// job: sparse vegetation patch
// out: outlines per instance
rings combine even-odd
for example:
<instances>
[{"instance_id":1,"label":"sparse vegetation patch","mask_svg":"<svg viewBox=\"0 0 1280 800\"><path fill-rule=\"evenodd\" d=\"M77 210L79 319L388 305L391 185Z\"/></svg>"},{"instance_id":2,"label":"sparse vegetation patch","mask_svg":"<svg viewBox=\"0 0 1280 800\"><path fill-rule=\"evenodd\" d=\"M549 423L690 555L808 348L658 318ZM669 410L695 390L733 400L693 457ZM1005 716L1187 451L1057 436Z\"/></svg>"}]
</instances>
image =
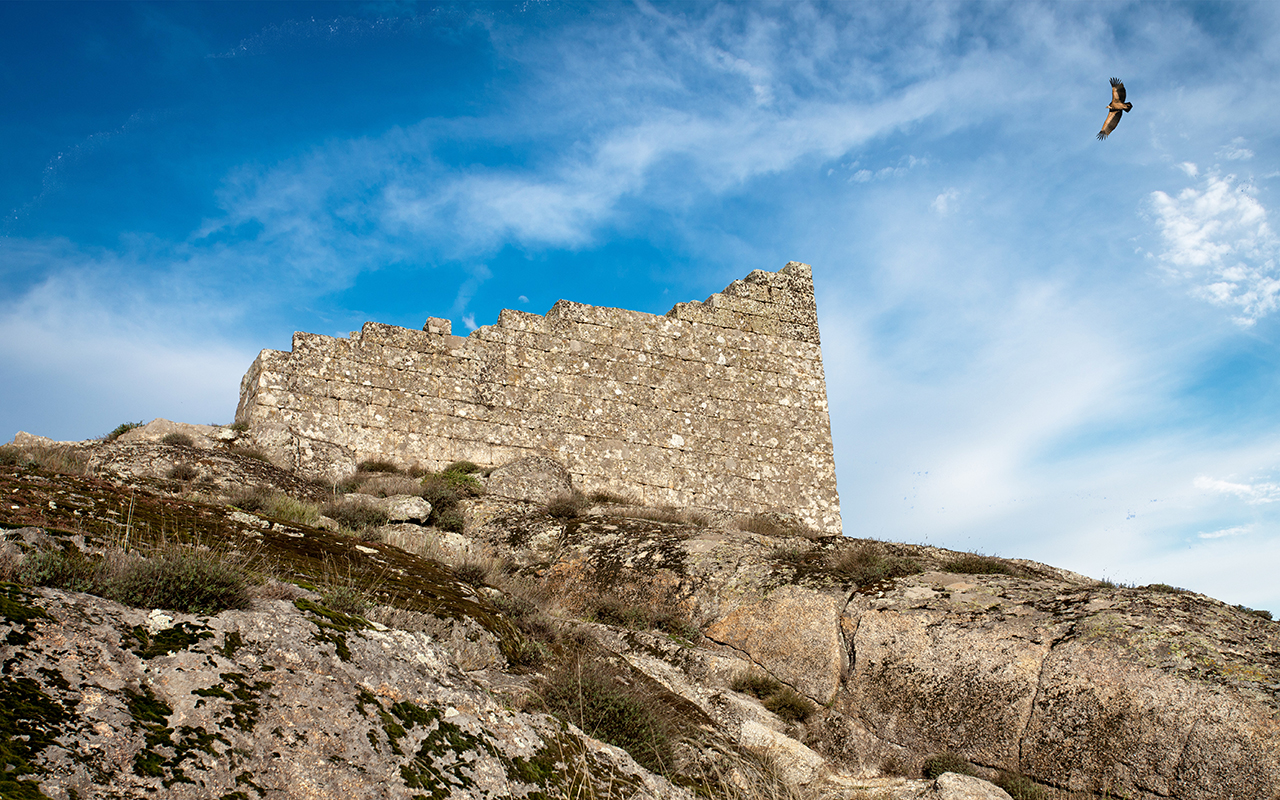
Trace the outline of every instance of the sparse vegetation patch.
<instances>
[{"instance_id":1,"label":"sparse vegetation patch","mask_svg":"<svg viewBox=\"0 0 1280 800\"><path fill-rule=\"evenodd\" d=\"M166 435L160 439L163 444L185 446L189 447L194 446L194 441L190 435L180 432L173 432Z\"/></svg>"},{"instance_id":2,"label":"sparse vegetation patch","mask_svg":"<svg viewBox=\"0 0 1280 800\"><path fill-rule=\"evenodd\" d=\"M142 421L137 422L126 422L119 425L110 432L102 437L103 442L113 442L126 432L144 426Z\"/></svg>"},{"instance_id":3,"label":"sparse vegetation patch","mask_svg":"<svg viewBox=\"0 0 1280 800\"><path fill-rule=\"evenodd\" d=\"M942 565L945 570L949 572L963 574L976 574L1009 575L1014 576L1019 575L1020 571L1006 561L1000 558L977 553L967 553L956 557Z\"/></svg>"},{"instance_id":4,"label":"sparse vegetation patch","mask_svg":"<svg viewBox=\"0 0 1280 800\"><path fill-rule=\"evenodd\" d=\"M922 767L922 776L927 779L936 779L939 775L949 772L972 776L976 774L972 764L955 753L947 752L931 756L924 761Z\"/></svg>"},{"instance_id":5,"label":"sparse vegetation patch","mask_svg":"<svg viewBox=\"0 0 1280 800\"><path fill-rule=\"evenodd\" d=\"M858 586L868 586L887 579L902 577L920 572L921 566L913 559L887 554L882 546L876 543L870 542L835 551L828 559L828 565L832 572Z\"/></svg>"}]
</instances>

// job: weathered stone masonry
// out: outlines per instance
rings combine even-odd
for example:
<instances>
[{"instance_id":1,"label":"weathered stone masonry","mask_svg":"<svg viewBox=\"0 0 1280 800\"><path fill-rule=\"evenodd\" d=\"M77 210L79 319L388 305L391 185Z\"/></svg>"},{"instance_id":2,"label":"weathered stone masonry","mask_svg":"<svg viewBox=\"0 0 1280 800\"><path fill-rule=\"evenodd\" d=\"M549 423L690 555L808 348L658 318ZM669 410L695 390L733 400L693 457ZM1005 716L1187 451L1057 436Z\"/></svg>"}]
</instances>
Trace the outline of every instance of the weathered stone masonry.
<instances>
[{"instance_id":1,"label":"weathered stone masonry","mask_svg":"<svg viewBox=\"0 0 1280 800\"><path fill-rule=\"evenodd\" d=\"M431 318L422 332L370 322L346 339L296 332L291 352L263 350L243 379L237 421L247 424L272 458L311 476L336 478L370 457L436 469L460 458L494 466L531 454L551 455L565 463L580 488L640 491L647 503L736 512L791 511L818 529L839 534L841 525L811 268L793 261L778 272L756 271L702 302L679 303L666 316L559 301L545 316L503 309L496 324L475 329L467 338L450 335L450 322Z\"/></svg>"}]
</instances>

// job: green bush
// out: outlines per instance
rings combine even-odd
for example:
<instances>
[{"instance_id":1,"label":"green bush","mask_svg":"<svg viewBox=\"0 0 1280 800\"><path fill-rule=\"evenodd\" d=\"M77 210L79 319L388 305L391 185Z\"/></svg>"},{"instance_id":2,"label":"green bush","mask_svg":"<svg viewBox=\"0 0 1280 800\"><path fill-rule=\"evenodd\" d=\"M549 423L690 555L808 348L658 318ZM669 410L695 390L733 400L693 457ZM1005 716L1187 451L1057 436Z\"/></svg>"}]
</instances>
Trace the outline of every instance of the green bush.
<instances>
[{"instance_id":1,"label":"green bush","mask_svg":"<svg viewBox=\"0 0 1280 800\"><path fill-rule=\"evenodd\" d=\"M107 587L107 596L122 603L145 608L161 608L185 613L215 614L225 610L246 608L249 604L246 575L236 566L227 562L215 551L184 548L172 548L133 563L112 579Z\"/></svg>"},{"instance_id":2,"label":"green bush","mask_svg":"<svg viewBox=\"0 0 1280 800\"><path fill-rule=\"evenodd\" d=\"M966 553L958 556L943 564L942 568L952 573L969 574L987 574L1018 575L1019 571L1014 566L999 558L976 553Z\"/></svg>"},{"instance_id":3,"label":"green bush","mask_svg":"<svg viewBox=\"0 0 1280 800\"><path fill-rule=\"evenodd\" d=\"M1043 788L1021 774L1006 771L1002 771L991 781L1008 793L1013 800L1046 800L1047 794Z\"/></svg>"},{"instance_id":4,"label":"green bush","mask_svg":"<svg viewBox=\"0 0 1280 800\"><path fill-rule=\"evenodd\" d=\"M358 464L357 469L357 473L384 473L399 474L403 472L398 466L390 462L383 460L366 460Z\"/></svg>"},{"instance_id":5,"label":"green bush","mask_svg":"<svg viewBox=\"0 0 1280 800\"><path fill-rule=\"evenodd\" d=\"M440 510L439 511L433 507L431 518L431 523L441 530L448 532L461 533L465 530L465 518L462 512L455 508Z\"/></svg>"},{"instance_id":6,"label":"green bush","mask_svg":"<svg viewBox=\"0 0 1280 800\"><path fill-rule=\"evenodd\" d=\"M602 671L585 666L574 669L562 669L548 679L542 698L548 710L578 727L589 735L626 750L642 767L660 773L666 771L673 763L669 727L666 721L663 707L654 700L641 694L632 686L623 685Z\"/></svg>"},{"instance_id":7,"label":"green bush","mask_svg":"<svg viewBox=\"0 0 1280 800\"><path fill-rule=\"evenodd\" d=\"M18 582L33 586L41 586L68 591L103 594L104 569L102 559L88 557L78 550L40 550L26 554L17 570Z\"/></svg>"},{"instance_id":8,"label":"green bush","mask_svg":"<svg viewBox=\"0 0 1280 800\"><path fill-rule=\"evenodd\" d=\"M324 515L336 521L344 527L354 531L358 531L387 524L389 520L388 512L384 509L367 502L350 500L342 502L330 503L323 507L322 511Z\"/></svg>"},{"instance_id":9,"label":"green bush","mask_svg":"<svg viewBox=\"0 0 1280 800\"><path fill-rule=\"evenodd\" d=\"M113 442L126 432L144 426L142 421L137 422L126 422L119 425L109 433L102 437L103 441L108 442Z\"/></svg>"},{"instance_id":10,"label":"green bush","mask_svg":"<svg viewBox=\"0 0 1280 800\"><path fill-rule=\"evenodd\" d=\"M173 466L168 472L168 478L172 480L181 481L189 481L195 479L199 474L198 468L188 463L180 463Z\"/></svg>"},{"instance_id":11,"label":"green bush","mask_svg":"<svg viewBox=\"0 0 1280 800\"><path fill-rule=\"evenodd\" d=\"M1189 593L1189 590L1163 583L1152 583L1139 588L1144 590L1161 593Z\"/></svg>"},{"instance_id":12,"label":"green bush","mask_svg":"<svg viewBox=\"0 0 1280 800\"><path fill-rule=\"evenodd\" d=\"M1234 608L1246 614L1264 619L1269 621L1273 619L1271 612L1263 609L1256 609L1242 605L1236 605Z\"/></svg>"},{"instance_id":13,"label":"green bush","mask_svg":"<svg viewBox=\"0 0 1280 800\"><path fill-rule=\"evenodd\" d=\"M887 555L881 546L873 543L865 543L854 547L837 551L829 557L828 564L833 573L859 586L868 586L887 579L902 577L920 572L921 568L913 559Z\"/></svg>"},{"instance_id":14,"label":"green bush","mask_svg":"<svg viewBox=\"0 0 1280 800\"><path fill-rule=\"evenodd\" d=\"M441 472L448 473L462 474L464 475L482 472L481 468L473 462L466 460L452 462Z\"/></svg>"},{"instance_id":15,"label":"green bush","mask_svg":"<svg viewBox=\"0 0 1280 800\"><path fill-rule=\"evenodd\" d=\"M781 689L763 700L764 707L784 720L791 722L801 722L816 710L814 704L793 690L789 687L783 686Z\"/></svg>"},{"instance_id":16,"label":"green bush","mask_svg":"<svg viewBox=\"0 0 1280 800\"><path fill-rule=\"evenodd\" d=\"M927 779L936 779L939 775L949 772L973 776L975 772L972 764L954 753L947 752L929 757L922 764L922 776Z\"/></svg>"},{"instance_id":17,"label":"green bush","mask_svg":"<svg viewBox=\"0 0 1280 800\"><path fill-rule=\"evenodd\" d=\"M752 695L763 700L782 690L783 686L779 681L765 674L753 671L737 674L730 684L730 688L735 691Z\"/></svg>"},{"instance_id":18,"label":"green bush","mask_svg":"<svg viewBox=\"0 0 1280 800\"><path fill-rule=\"evenodd\" d=\"M368 609L370 604L365 593L354 585L333 585L321 593L321 603L330 609L341 614L352 616L362 616Z\"/></svg>"},{"instance_id":19,"label":"green bush","mask_svg":"<svg viewBox=\"0 0 1280 800\"><path fill-rule=\"evenodd\" d=\"M652 620L651 627L668 634L683 639L688 642L696 642L703 636L700 628L681 615L673 612L659 612Z\"/></svg>"},{"instance_id":20,"label":"green bush","mask_svg":"<svg viewBox=\"0 0 1280 800\"><path fill-rule=\"evenodd\" d=\"M164 435L160 441L164 444L186 446L194 446L194 440L188 434L180 432L175 432Z\"/></svg>"}]
</instances>

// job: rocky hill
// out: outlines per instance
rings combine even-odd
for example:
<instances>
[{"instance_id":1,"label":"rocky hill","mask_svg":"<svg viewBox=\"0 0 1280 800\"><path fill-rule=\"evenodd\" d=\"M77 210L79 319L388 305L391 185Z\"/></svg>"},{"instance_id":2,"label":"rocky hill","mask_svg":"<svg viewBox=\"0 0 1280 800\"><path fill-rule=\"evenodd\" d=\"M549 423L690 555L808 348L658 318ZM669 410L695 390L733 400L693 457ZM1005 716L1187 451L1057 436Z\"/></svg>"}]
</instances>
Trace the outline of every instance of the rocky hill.
<instances>
[{"instance_id":1,"label":"rocky hill","mask_svg":"<svg viewBox=\"0 0 1280 800\"><path fill-rule=\"evenodd\" d=\"M1040 564L916 546L817 535L785 515L718 516L636 505L628 497L577 494L562 466L544 458L415 474L376 462L329 486L309 482L264 461L245 431L157 422L105 441L64 444L23 435L0 450L3 541L0 554L0 795L6 798L709 797L740 798L1280 798L1280 627L1262 614L1169 586L1119 587Z\"/></svg>"}]
</instances>

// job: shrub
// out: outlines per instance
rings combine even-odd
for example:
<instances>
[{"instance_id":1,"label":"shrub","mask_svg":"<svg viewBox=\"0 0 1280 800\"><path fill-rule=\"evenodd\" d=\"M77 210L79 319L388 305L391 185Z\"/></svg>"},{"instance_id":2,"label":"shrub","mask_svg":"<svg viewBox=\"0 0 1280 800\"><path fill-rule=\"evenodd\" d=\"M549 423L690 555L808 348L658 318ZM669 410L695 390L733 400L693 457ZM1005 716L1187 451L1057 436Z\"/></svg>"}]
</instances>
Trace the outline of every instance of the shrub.
<instances>
[{"instance_id":1,"label":"shrub","mask_svg":"<svg viewBox=\"0 0 1280 800\"><path fill-rule=\"evenodd\" d=\"M806 698L802 696L789 687L783 686L781 689L763 700L764 707L786 721L794 723L804 721L815 709L814 704Z\"/></svg>"},{"instance_id":2,"label":"shrub","mask_svg":"<svg viewBox=\"0 0 1280 800\"><path fill-rule=\"evenodd\" d=\"M1149 591L1161 593L1189 593L1189 590L1163 583L1152 583L1139 588Z\"/></svg>"},{"instance_id":3,"label":"shrub","mask_svg":"<svg viewBox=\"0 0 1280 800\"><path fill-rule=\"evenodd\" d=\"M240 568L224 560L216 551L185 548L172 548L133 563L120 574L112 579L107 587L107 596L122 603L145 608L161 608L192 614L215 614L225 610L245 608L249 605L246 576Z\"/></svg>"},{"instance_id":4,"label":"shrub","mask_svg":"<svg viewBox=\"0 0 1280 800\"><path fill-rule=\"evenodd\" d=\"M777 537L787 537L820 538L822 534L798 522L787 520L776 514L763 513L739 518L735 523L740 530L766 536Z\"/></svg>"},{"instance_id":5,"label":"shrub","mask_svg":"<svg viewBox=\"0 0 1280 800\"><path fill-rule=\"evenodd\" d=\"M188 463L177 463L168 472L168 478L172 480L183 481L189 481L195 479L199 474L198 468Z\"/></svg>"},{"instance_id":6,"label":"shrub","mask_svg":"<svg viewBox=\"0 0 1280 800\"><path fill-rule=\"evenodd\" d=\"M33 467L70 475L83 475L87 469L88 457L77 448L61 445L35 445L24 448L11 445L0 446L0 463L16 465L22 467Z\"/></svg>"},{"instance_id":7,"label":"shrub","mask_svg":"<svg viewBox=\"0 0 1280 800\"><path fill-rule=\"evenodd\" d=\"M921 571L918 563L908 557L888 556L880 545L872 543L865 543L860 545L834 552L828 559L828 566L837 575L859 586L868 586L883 580L910 575Z\"/></svg>"},{"instance_id":8,"label":"shrub","mask_svg":"<svg viewBox=\"0 0 1280 800\"><path fill-rule=\"evenodd\" d=\"M160 441L164 444L186 446L194 446L194 440L188 434L180 432L175 432L164 435Z\"/></svg>"},{"instance_id":9,"label":"shrub","mask_svg":"<svg viewBox=\"0 0 1280 800\"><path fill-rule=\"evenodd\" d=\"M683 616L673 612L661 612L655 616L652 622L652 627L667 634L681 638L688 642L697 642L702 636L701 629Z\"/></svg>"},{"instance_id":10,"label":"shrub","mask_svg":"<svg viewBox=\"0 0 1280 800\"><path fill-rule=\"evenodd\" d=\"M22 449L12 445L2 445L0 448L0 464L7 465L21 465L26 463L26 454Z\"/></svg>"},{"instance_id":11,"label":"shrub","mask_svg":"<svg viewBox=\"0 0 1280 800\"><path fill-rule=\"evenodd\" d=\"M103 594L103 563L101 559L91 559L78 550L41 550L30 553L23 557L17 571L18 582L33 586L43 586L68 591Z\"/></svg>"},{"instance_id":12,"label":"shrub","mask_svg":"<svg viewBox=\"0 0 1280 800\"><path fill-rule=\"evenodd\" d=\"M1237 605L1233 607L1246 614L1259 617L1266 620L1272 620L1272 615L1270 611L1262 609L1256 609L1241 605Z\"/></svg>"},{"instance_id":13,"label":"shrub","mask_svg":"<svg viewBox=\"0 0 1280 800\"><path fill-rule=\"evenodd\" d=\"M0 541L0 582L10 582L15 579L24 558L24 554L19 546L11 541Z\"/></svg>"},{"instance_id":14,"label":"shrub","mask_svg":"<svg viewBox=\"0 0 1280 800\"><path fill-rule=\"evenodd\" d=\"M367 502L347 500L349 501L329 503L323 507L323 514L336 521L342 526L354 531L358 531L387 524L389 520L388 512L384 509Z\"/></svg>"},{"instance_id":15,"label":"shrub","mask_svg":"<svg viewBox=\"0 0 1280 800\"><path fill-rule=\"evenodd\" d=\"M462 474L464 475L482 472L481 467L470 461L466 460L452 462L441 472L448 473Z\"/></svg>"},{"instance_id":16,"label":"shrub","mask_svg":"<svg viewBox=\"0 0 1280 800\"><path fill-rule=\"evenodd\" d=\"M255 487L247 487L237 490L230 498L231 505L243 511L250 512L264 512L270 503L275 491L267 487L257 486Z\"/></svg>"},{"instance_id":17,"label":"shrub","mask_svg":"<svg viewBox=\"0 0 1280 800\"><path fill-rule=\"evenodd\" d=\"M362 616L369 607L368 598L364 592L354 585L336 585L330 587L321 593L321 602L328 608L341 614L352 616Z\"/></svg>"},{"instance_id":18,"label":"shrub","mask_svg":"<svg viewBox=\"0 0 1280 800\"><path fill-rule=\"evenodd\" d=\"M605 490L598 490L592 492L587 496L590 503L597 504L627 505L633 503L629 499L619 494Z\"/></svg>"},{"instance_id":19,"label":"shrub","mask_svg":"<svg viewBox=\"0 0 1280 800\"><path fill-rule=\"evenodd\" d=\"M388 497L396 495L421 495L422 487L420 483L406 476L397 474L377 474L370 476L366 475L357 485L359 492L379 497Z\"/></svg>"},{"instance_id":20,"label":"shrub","mask_svg":"<svg viewBox=\"0 0 1280 800\"><path fill-rule=\"evenodd\" d=\"M596 601L590 613L591 619L600 623L636 629L646 629L650 627L652 620L652 614L646 609L638 606L628 605L613 597L602 597Z\"/></svg>"},{"instance_id":21,"label":"shrub","mask_svg":"<svg viewBox=\"0 0 1280 800\"><path fill-rule=\"evenodd\" d=\"M119 425L109 433L102 437L102 440L106 442L113 442L121 436L129 431L140 427L144 424L141 420L137 422L126 422Z\"/></svg>"},{"instance_id":22,"label":"shrub","mask_svg":"<svg viewBox=\"0 0 1280 800\"><path fill-rule=\"evenodd\" d=\"M460 502L461 497L456 487L436 473L430 473L422 479L420 493L434 508L453 508Z\"/></svg>"},{"instance_id":23,"label":"shrub","mask_svg":"<svg viewBox=\"0 0 1280 800\"><path fill-rule=\"evenodd\" d=\"M929 757L922 764L922 776L927 779L935 779L943 773L949 772L973 776L975 772L972 764L954 753L947 752Z\"/></svg>"},{"instance_id":24,"label":"shrub","mask_svg":"<svg viewBox=\"0 0 1280 800\"><path fill-rule=\"evenodd\" d=\"M233 444L228 446L228 451L232 454L243 458L247 458L264 462L271 463L270 458L259 448L246 445Z\"/></svg>"},{"instance_id":25,"label":"shrub","mask_svg":"<svg viewBox=\"0 0 1280 800\"><path fill-rule=\"evenodd\" d=\"M575 669L561 669L548 678L542 698L548 710L578 727L588 735L624 749L642 766L651 771L662 772L673 763L669 729L663 709L657 702L631 686L622 685L601 670L579 664Z\"/></svg>"},{"instance_id":26,"label":"shrub","mask_svg":"<svg viewBox=\"0 0 1280 800\"><path fill-rule=\"evenodd\" d=\"M780 691L784 687L781 683L772 677L765 674L753 671L737 674L730 684L730 688L735 691L752 695L762 700Z\"/></svg>"},{"instance_id":27,"label":"shrub","mask_svg":"<svg viewBox=\"0 0 1280 800\"><path fill-rule=\"evenodd\" d=\"M465 520L464 516L460 510L452 508L438 511L433 507L431 520L434 525L441 530L449 532L462 533L465 528Z\"/></svg>"},{"instance_id":28,"label":"shrub","mask_svg":"<svg viewBox=\"0 0 1280 800\"><path fill-rule=\"evenodd\" d=\"M243 433L249 431L249 423L246 421L237 421L226 427L238 433Z\"/></svg>"},{"instance_id":29,"label":"shrub","mask_svg":"<svg viewBox=\"0 0 1280 800\"><path fill-rule=\"evenodd\" d=\"M1020 572L1007 562L999 558L976 553L966 553L958 556L943 564L943 568L951 573L970 574L989 574L1016 575Z\"/></svg>"},{"instance_id":30,"label":"shrub","mask_svg":"<svg viewBox=\"0 0 1280 800\"><path fill-rule=\"evenodd\" d=\"M550 516L561 519L573 519L579 517L589 505L587 499L579 492L575 491L570 493L564 493L555 497L546 504L545 510Z\"/></svg>"},{"instance_id":31,"label":"shrub","mask_svg":"<svg viewBox=\"0 0 1280 800\"><path fill-rule=\"evenodd\" d=\"M482 586L487 582L491 569L491 565L480 561L468 560L454 567L454 572L458 579L473 586Z\"/></svg>"},{"instance_id":32,"label":"shrub","mask_svg":"<svg viewBox=\"0 0 1280 800\"><path fill-rule=\"evenodd\" d=\"M1043 788L1021 774L1006 771L1002 771L991 781L996 785L1005 790L1013 800L1045 800L1047 794Z\"/></svg>"},{"instance_id":33,"label":"shrub","mask_svg":"<svg viewBox=\"0 0 1280 800\"><path fill-rule=\"evenodd\" d=\"M383 460L365 460L358 464L357 469L357 473L382 473L401 474L402 470L396 465L390 462Z\"/></svg>"}]
</instances>

